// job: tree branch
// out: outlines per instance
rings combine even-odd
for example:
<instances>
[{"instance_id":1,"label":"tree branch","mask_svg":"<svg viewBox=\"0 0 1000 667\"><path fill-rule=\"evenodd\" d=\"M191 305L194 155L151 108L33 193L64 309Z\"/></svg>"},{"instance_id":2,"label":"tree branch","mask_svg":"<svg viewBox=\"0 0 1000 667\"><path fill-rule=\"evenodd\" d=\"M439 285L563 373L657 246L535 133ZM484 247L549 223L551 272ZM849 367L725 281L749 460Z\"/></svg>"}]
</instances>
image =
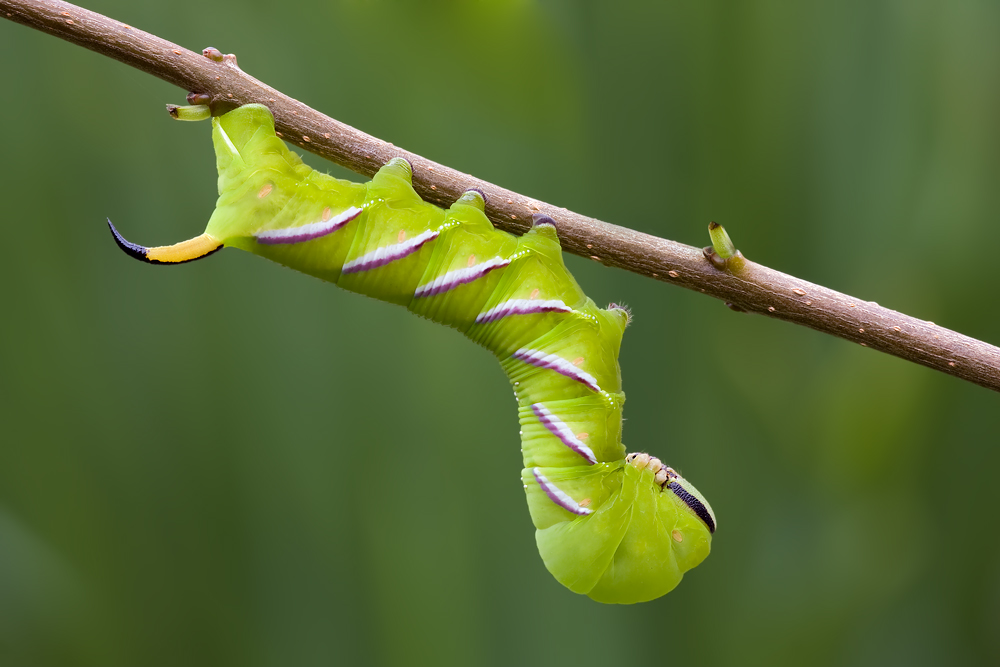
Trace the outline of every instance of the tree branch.
<instances>
[{"instance_id":1,"label":"tree branch","mask_svg":"<svg viewBox=\"0 0 1000 667\"><path fill-rule=\"evenodd\" d=\"M800 324L943 372L1000 392L1000 348L869 302L862 301L746 260L735 263L710 261L700 249L605 223L507 190L436 163L382 141L328 117L262 83L237 68L235 58L219 62L112 19L59 0L0 0L0 15L110 57L188 90L207 95L214 110L252 103L266 104L275 115L277 130L286 141L369 177L392 157L403 156L412 163L414 188L427 201L446 208L471 186L481 189L488 199L487 214L497 228L520 234L528 229L533 212L543 212L556 220L563 248L569 252L722 299L734 308Z\"/></svg>"}]
</instances>

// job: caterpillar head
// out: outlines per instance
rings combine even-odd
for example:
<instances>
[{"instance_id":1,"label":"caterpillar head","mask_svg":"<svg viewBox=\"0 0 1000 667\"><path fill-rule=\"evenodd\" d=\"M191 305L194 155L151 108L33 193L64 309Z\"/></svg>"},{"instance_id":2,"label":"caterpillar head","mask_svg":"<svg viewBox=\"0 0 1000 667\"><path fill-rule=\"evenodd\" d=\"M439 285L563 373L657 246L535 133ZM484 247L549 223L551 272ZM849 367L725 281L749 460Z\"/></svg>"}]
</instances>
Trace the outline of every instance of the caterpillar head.
<instances>
[{"instance_id":1,"label":"caterpillar head","mask_svg":"<svg viewBox=\"0 0 1000 667\"><path fill-rule=\"evenodd\" d=\"M625 461L640 471L647 470L654 474L653 481L664 491L668 490L674 493L688 509L701 519L711 534L716 530L716 519L713 511L708 502L692 484L678 474L673 468L663 465L660 460L645 453L631 453L626 456Z\"/></svg>"},{"instance_id":2,"label":"caterpillar head","mask_svg":"<svg viewBox=\"0 0 1000 667\"><path fill-rule=\"evenodd\" d=\"M684 573L701 563L709 553L716 520L710 505L694 486L671 468L647 454L629 454L624 461L598 464L587 468L536 469L525 480L529 504L537 530L536 541L546 566L559 582L574 591L606 603L635 603L659 598L678 585Z\"/></svg>"}]
</instances>

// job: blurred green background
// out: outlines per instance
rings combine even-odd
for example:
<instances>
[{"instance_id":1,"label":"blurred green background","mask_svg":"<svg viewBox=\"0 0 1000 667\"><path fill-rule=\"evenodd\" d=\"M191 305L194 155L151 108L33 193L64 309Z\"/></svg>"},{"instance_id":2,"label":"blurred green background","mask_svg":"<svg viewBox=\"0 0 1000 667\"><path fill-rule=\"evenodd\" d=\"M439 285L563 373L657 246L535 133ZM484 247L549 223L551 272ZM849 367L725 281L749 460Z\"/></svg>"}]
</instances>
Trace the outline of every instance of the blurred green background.
<instances>
[{"instance_id":1,"label":"blurred green background","mask_svg":"<svg viewBox=\"0 0 1000 667\"><path fill-rule=\"evenodd\" d=\"M108 216L132 239L155 246L201 232L216 198L209 124L172 123L162 105L183 102L185 92L98 55L9 22L0 22L3 260L0 264L0 663L14 665L649 665L1000 664L1000 457L997 394L804 328L730 311L712 299L571 256L567 262L595 301L626 301L637 315L622 347L627 447L655 452L697 484L721 518L712 556L666 598L633 607L603 606L565 590L547 574L537 552L521 486L516 406L496 361L454 332L236 251L173 270L139 265L120 254L103 225ZM88 7L196 50L211 45L235 54L246 71L316 108L388 141L534 197L616 223L698 246L707 244L707 221L723 222L748 258L994 343L1000 342L995 249L1000 243L1000 3L981 1L700 2L527 0L459 2L173 0L169 3L91 0ZM307 155L308 162L343 177L345 171Z\"/></svg>"}]
</instances>

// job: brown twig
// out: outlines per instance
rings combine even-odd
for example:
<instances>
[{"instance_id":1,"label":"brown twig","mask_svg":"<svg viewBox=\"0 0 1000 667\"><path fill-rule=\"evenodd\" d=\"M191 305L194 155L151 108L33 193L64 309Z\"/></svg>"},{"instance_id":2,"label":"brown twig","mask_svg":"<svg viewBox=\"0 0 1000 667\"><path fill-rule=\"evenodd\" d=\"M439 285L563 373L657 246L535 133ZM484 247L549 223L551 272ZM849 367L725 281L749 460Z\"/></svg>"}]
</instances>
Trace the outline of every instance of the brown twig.
<instances>
[{"instance_id":1,"label":"brown twig","mask_svg":"<svg viewBox=\"0 0 1000 667\"><path fill-rule=\"evenodd\" d=\"M1000 392L1000 348L869 302L862 301L749 261L718 268L700 249L605 223L504 189L426 159L368 135L328 117L258 81L238 68L234 58L219 62L112 19L59 0L0 0L0 15L116 59L190 91L207 94L214 109L253 103L267 104L275 116L277 128L285 140L364 175L372 175L392 157L403 156L413 164L414 187L426 201L446 207L471 186L481 189L488 198L487 214L498 228L521 234L529 227L532 214L540 211L556 219L563 248L569 252L722 299L734 308L800 324L946 373Z\"/></svg>"}]
</instances>

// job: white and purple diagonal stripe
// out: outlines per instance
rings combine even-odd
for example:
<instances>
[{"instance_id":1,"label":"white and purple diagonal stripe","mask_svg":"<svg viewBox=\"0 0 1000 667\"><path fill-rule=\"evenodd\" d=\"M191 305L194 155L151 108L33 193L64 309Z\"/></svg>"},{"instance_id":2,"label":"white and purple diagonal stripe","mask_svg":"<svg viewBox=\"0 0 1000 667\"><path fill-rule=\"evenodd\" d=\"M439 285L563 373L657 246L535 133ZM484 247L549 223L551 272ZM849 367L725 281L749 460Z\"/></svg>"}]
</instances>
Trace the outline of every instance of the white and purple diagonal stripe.
<instances>
[{"instance_id":1,"label":"white and purple diagonal stripe","mask_svg":"<svg viewBox=\"0 0 1000 667\"><path fill-rule=\"evenodd\" d=\"M379 248L360 257L345 263L342 270L343 275L361 272L381 267L400 259L404 258L420 249L424 244L436 238L441 233L437 230L427 230L407 241L388 246Z\"/></svg>"},{"instance_id":2,"label":"white and purple diagonal stripe","mask_svg":"<svg viewBox=\"0 0 1000 667\"><path fill-rule=\"evenodd\" d=\"M450 271L432 281L417 288L414 297L428 297L443 293L462 285L472 282L493 270L509 265L511 260L498 257L467 268Z\"/></svg>"},{"instance_id":3,"label":"white and purple diagonal stripe","mask_svg":"<svg viewBox=\"0 0 1000 667\"><path fill-rule=\"evenodd\" d=\"M543 351L522 348L513 353L512 357L540 368L553 370L560 374L584 384L596 392L602 391L595 378L587 372L581 370L568 361L554 354L547 354Z\"/></svg>"},{"instance_id":4,"label":"white and purple diagonal stripe","mask_svg":"<svg viewBox=\"0 0 1000 667\"><path fill-rule=\"evenodd\" d=\"M576 436L568 426L540 403L534 403L531 407L535 415L546 429L556 436L569 448L585 459L592 465L597 463L596 457L591 449L580 440Z\"/></svg>"},{"instance_id":5,"label":"white and purple diagonal stripe","mask_svg":"<svg viewBox=\"0 0 1000 667\"><path fill-rule=\"evenodd\" d=\"M546 300L512 299L503 302L485 312L479 314L476 319L476 323L488 323L512 315L533 314L547 312L573 312L562 300Z\"/></svg>"},{"instance_id":6,"label":"white and purple diagonal stripe","mask_svg":"<svg viewBox=\"0 0 1000 667\"><path fill-rule=\"evenodd\" d=\"M296 227L263 231L255 235L258 243L271 245L276 244L292 244L312 240L329 234L341 228L362 213L362 209L353 206L328 220L311 223Z\"/></svg>"},{"instance_id":7,"label":"white and purple diagonal stripe","mask_svg":"<svg viewBox=\"0 0 1000 667\"><path fill-rule=\"evenodd\" d=\"M532 471L533 476L541 488L552 501L561 507L575 514L583 516L590 515L593 511L582 506L548 480L541 472L539 468L535 467Z\"/></svg>"}]
</instances>

